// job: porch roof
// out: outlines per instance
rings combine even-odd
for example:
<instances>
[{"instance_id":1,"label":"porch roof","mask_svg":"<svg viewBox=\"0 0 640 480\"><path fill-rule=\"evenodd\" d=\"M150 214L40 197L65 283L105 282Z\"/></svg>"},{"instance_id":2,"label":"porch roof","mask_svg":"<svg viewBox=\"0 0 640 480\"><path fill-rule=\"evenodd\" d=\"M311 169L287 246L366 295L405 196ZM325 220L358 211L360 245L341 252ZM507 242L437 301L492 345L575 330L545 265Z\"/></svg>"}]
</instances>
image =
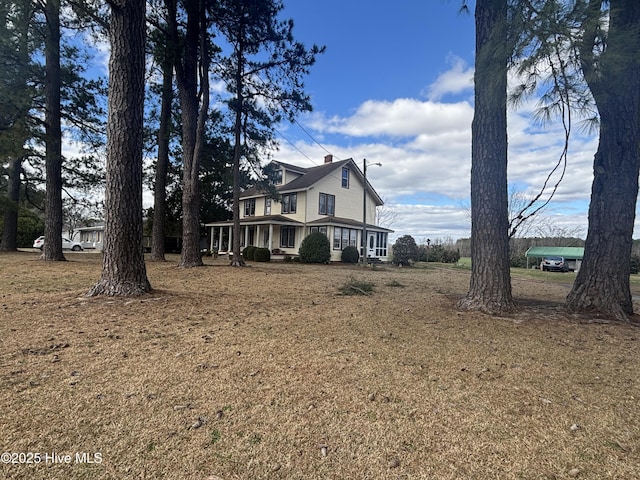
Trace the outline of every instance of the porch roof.
<instances>
[{"instance_id":1,"label":"porch roof","mask_svg":"<svg viewBox=\"0 0 640 480\"><path fill-rule=\"evenodd\" d=\"M353 219L341 217L329 216L305 223L288 218L282 215L267 215L269 216L245 217L241 218L239 223L243 226L254 225L267 225L271 224L295 226L299 227L310 226L336 226L362 229L362 222ZM223 221L206 223L204 227L227 227L233 225L233 220L227 220ZM377 225L367 224L367 231L394 233L394 231Z\"/></svg>"},{"instance_id":2,"label":"porch roof","mask_svg":"<svg viewBox=\"0 0 640 480\"><path fill-rule=\"evenodd\" d=\"M276 224L281 225L304 226L302 222L288 218L282 215L266 215L268 216L246 217L240 218L240 225L263 225ZM204 227L221 227L233 225L233 220L227 220L218 222L206 223Z\"/></svg>"},{"instance_id":3,"label":"porch roof","mask_svg":"<svg viewBox=\"0 0 640 480\"><path fill-rule=\"evenodd\" d=\"M315 220L307 223L307 225L312 226L322 226L327 225L342 226L362 228L362 222L360 221L348 218L331 216L327 216L327 217ZM394 231L377 225L367 224L367 231L371 231L393 233Z\"/></svg>"}]
</instances>

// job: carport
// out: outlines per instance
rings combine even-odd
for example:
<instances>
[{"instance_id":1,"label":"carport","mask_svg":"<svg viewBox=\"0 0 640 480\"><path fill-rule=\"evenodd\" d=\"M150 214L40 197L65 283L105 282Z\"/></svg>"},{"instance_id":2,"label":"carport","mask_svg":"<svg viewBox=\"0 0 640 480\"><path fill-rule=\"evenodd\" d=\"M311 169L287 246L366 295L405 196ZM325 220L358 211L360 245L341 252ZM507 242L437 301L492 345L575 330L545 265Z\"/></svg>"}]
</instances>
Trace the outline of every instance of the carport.
<instances>
[{"instance_id":1,"label":"carport","mask_svg":"<svg viewBox=\"0 0 640 480\"><path fill-rule=\"evenodd\" d=\"M553 247L538 246L534 247L530 247L526 252L525 255L527 259L527 269L530 268L529 258L535 259L534 265L539 265L543 258L551 256L559 256L565 258L569 266L570 270L578 271L582 261L584 253L584 247Z\"/></svg>"}]
</instances>

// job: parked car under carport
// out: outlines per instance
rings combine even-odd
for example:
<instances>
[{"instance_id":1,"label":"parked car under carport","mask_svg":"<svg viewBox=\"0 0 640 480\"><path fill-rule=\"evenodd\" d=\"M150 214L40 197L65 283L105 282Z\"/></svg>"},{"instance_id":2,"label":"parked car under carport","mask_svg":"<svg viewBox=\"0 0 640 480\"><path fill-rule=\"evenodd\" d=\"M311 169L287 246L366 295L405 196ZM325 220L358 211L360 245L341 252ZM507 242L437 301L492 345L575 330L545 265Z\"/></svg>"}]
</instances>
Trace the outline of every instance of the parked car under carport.
<instances>
[{"instance_id":1,"label":"parked car under carport","mask_svg":"<svg viewBox=\"0 0 640 480\"><path fill-rule=\"evenodd\" d=\"M569 268L568 264L564 258L559 256L551 256L543 259L541 263L541 270L546 271L569 272Z\"/></svg>"}]
</instances>

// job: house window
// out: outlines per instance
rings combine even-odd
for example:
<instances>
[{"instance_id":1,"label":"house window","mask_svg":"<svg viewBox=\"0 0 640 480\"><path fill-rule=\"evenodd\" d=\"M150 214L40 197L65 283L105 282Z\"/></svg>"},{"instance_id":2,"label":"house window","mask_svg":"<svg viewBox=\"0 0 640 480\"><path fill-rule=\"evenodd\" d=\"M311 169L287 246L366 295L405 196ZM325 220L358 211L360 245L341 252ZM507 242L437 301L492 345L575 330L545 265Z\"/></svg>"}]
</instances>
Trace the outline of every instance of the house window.
<instances>
[{"instance_id":1,"label":"house window","mask_svg":"<svg viewBox=\"0 0 640 480\"><path fill-rule=\"evenodd\" d=\"M282 184L283 176L283 169L275 164L271 164L266 169L267 173L267 177L270 183L274 185L278 185Z\"/></svg>"},{"instance_id":2,"label":"house window","mask_svg":"<svg viewBox=\"0 0 640 480\"><path fill-rule=\"evenodd\" d=\"M245 217L250 216L255 216L255 198L251 198L253 199L248 199L244 201L244 215Z\"/></svg>"},{"instance_id":3,"label":"house window","mask_svg":"<svg viewBox=\"0 0 640 480\"><path fill-rule=\"evenodd\" d=\"M388 233L384 232L379 232L375 235L377 236L376 241L376 256L381 257L386 257L387 255Z\"/></svg>"},{"instance_id":4,"label":"house window","mask_svg":"<svg viewBox=\"0 0 640 480\"><path fill-rule=\"evenodd\" d=\"M333 250L343 250L348 246L356 246L358 231L357 229L351 229L347 228L336 227L334 228L333 243Z\"/></svg>"},{"instance_id":5,"label":"house window","mask_svg":"<svg viewBox=\"0 0 640 480\"><path fill-rule=\"evenodd\" d=\"M327 235L327 228L326 226L323 226L319 227L311 227L310 229L310 233L312 233L319 232L324 234Z\"/></svg>"},{"instance_id":6,"label":"house window","mask_svg":"<svg viewBox=\"0 0 640 480\"><path fill-rule=\"evenodd\" d=\"M267 215L271 215L271 198L265 198L265 207L264 214Z\"/></svg>"},{"instance_id":7,"label":"house window","mask_svg":"<svg viewBox=\"0 0 640 480\"><path fill-rule=\"evenodd\" d=\"M349 229L343 227L342 232L341 250L344 250L349 244Z\"/></svg>"},{"instance_id":8,"label":"house window","mask_svg":"<svg viewBox=\"0 0 640 480\"><path fill-rule=\"evenodd\" d=\"M349 176L350 172L348 168L343 166L342 171L342 183L341 181L342 188L349 188Z\"/></svg>"},{"instance_id":9,"label":"house window","mask_svg":"<svg viewBox=\"0 0 640 480\"><path fill-rule=\"evenodd\" d=\"M328 215L333 216L335 213L335 195L326 194L324 193L319 193L319 214L324 215Z\"/></svg>"},{"instance_id":10,"label":"house window","mask_svg":"<svg viewBox=\"0 0 640 480\"><path fill-rule=\"evenodd\" d=\"M282 195L282 204L281 202L282 209L281 213L296 213L297 205L297 193L293 193L287 194Z\"/></svg>"},{"instance_id":11,"label":"house window","mask_svg":"<svg viewBox=\"0 0 640 480\"><path fill-rule=\"evenodd\" d=\"M295 227L289 226L282 226L280 230L280 246L286 248L291 248L295 247Z\"/></svg>"}]
</instances>

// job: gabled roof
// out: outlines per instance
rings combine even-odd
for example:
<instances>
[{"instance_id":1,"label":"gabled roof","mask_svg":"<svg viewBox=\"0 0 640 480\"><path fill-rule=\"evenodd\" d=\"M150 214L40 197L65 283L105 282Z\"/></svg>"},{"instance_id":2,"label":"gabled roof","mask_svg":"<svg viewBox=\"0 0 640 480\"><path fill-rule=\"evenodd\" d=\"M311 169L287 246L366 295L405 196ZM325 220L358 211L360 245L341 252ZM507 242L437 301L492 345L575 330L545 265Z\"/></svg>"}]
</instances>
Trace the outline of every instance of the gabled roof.
<instances>
[{"instance_id":1,"label":"gabled roof","mask_svg":"<svg viewBox=\"0 0 640 480\"><path fill-rule=\"evenodd\" d=\"M296 173L304 174L308 172L308 168L302 167L295 165L279 161L273 161L273 163L277 163L279 165L283 167L287 170L292 171Z\"/></svg>"},{"instance_id":2,"label":"gabled roof","mask_svg":"<svg viewBox=\"0 0 640 480\"><path fill-rule=\"evenodd\" d=\"M551 256L560 256L569 259L575 259L582 260L584 253L584 247L551 247L537 246L535 247L530 247L526 252L525 256L530 257L541 258Z\"/></svg>"},{"instance_id":3,"label":"gabled roof","mask_svg":"<svg viewBox=\"0 0 640 480\"><path fill-rule=\"evenodd\" d=\"M345 166L349 166L351 171L363 182L364 180L364 175L353 160L349 159L333 162L333 161L316 166L307 168L293 165L278 161L273 162L287 169L301 175L290 182L276 186L277 193L285 193L306 190L325 177ZM241 199L254 197L263 195L267 192L259 187L253 186L240 193ZM378 206L384 203L375 190L367 180L368 188L368 192L375 201Z\"/></svg>"},{"instance_id":4,"label":"gabled roof","mask_svg":"<svg viewBox=\"0 0 640 480\"><path fill-rule=\"evenodd\" d=\"M306 171L304 174L290 182L279 186L278 190L283 192L300 190L305 189L311 186L334 171L350 163L354 163L352 159L342 160L343 161L325 163L321 165L305 169Z\"/></svg>"}]
</instances>

